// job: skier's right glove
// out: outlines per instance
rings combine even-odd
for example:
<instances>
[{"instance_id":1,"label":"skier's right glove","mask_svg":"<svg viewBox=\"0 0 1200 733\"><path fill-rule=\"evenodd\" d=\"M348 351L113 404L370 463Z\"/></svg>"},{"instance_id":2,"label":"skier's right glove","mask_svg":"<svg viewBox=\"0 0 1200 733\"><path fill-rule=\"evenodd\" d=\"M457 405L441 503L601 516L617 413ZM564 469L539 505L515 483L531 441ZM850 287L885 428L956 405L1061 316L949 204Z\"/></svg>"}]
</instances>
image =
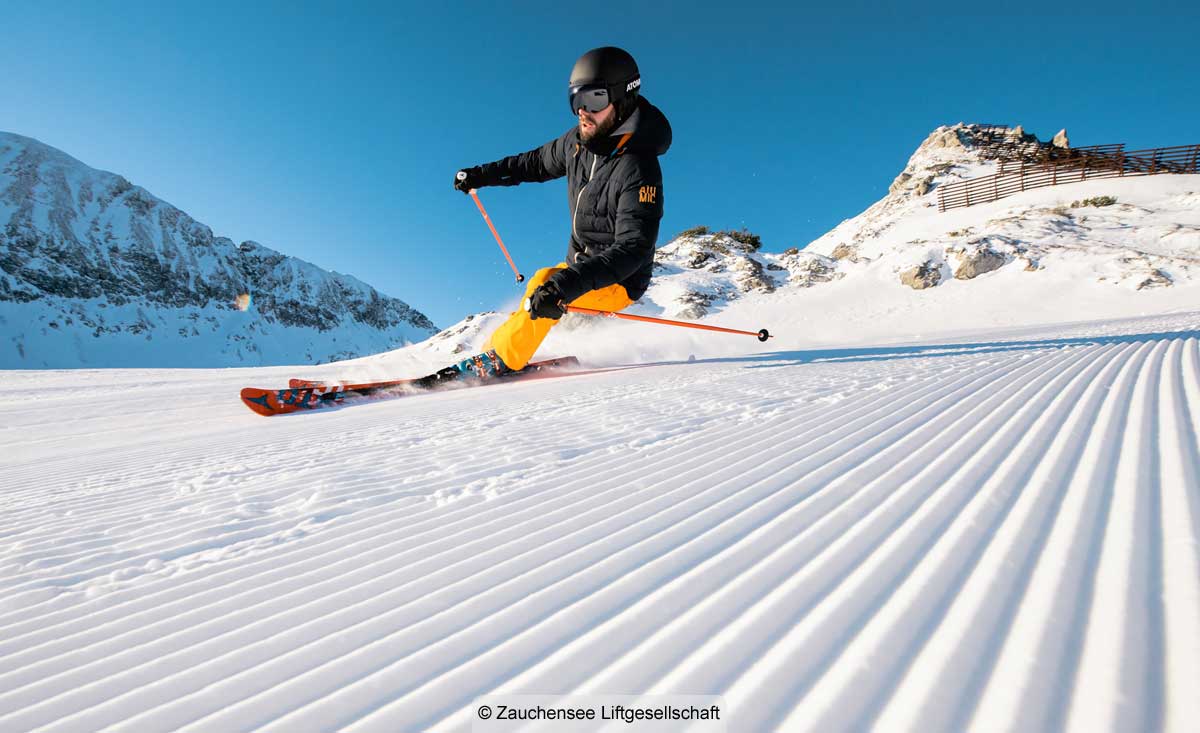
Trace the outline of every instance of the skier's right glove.
<instances>
[{"instance_id":1,"label":"skier's right glove","mask_svg":"<svg viewBox=\"0 0 1200 733\"><path fill-rule=\"evenodd\" d=\"M531 319L546 318L557 320L566 313L563 306L564 297L558 286L552 281L548 281L537 288L526 302L525 306L530 315Z\"/></svg>"},{"instance_id":2,"label":"skier's right glove","mask_svg":"<svg viewBox=\"0 0 1200 733\"><path fill-rule=\"evenodd\" d=\"M482 171L479 167L473 167L460 170L456 173L454 183L454 188L461 191L465 194L469 194L472 189L480 188L484 186Z\"/></svg>"}]
</instances>

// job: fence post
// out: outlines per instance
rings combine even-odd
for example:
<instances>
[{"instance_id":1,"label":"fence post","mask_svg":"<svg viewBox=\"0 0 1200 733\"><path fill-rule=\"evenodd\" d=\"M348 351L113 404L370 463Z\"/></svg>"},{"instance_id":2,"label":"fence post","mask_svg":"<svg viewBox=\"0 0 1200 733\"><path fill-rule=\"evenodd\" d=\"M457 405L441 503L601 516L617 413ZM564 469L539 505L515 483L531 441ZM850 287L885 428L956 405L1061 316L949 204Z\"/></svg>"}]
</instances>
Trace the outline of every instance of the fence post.
<instances>
[{"instance_id":1,"label":"fence post","mask_svg":"<svg viewBox=\"0 0 1200 733\"><path fill-rule=\"evenodd\" d=\"M1200 144L1196 144L1198 145L1193 146L1192 161L1190 166L1191 172L1199 172L1197 166L1198 154L1200 154Z\"/></svg>"}]
</instances>

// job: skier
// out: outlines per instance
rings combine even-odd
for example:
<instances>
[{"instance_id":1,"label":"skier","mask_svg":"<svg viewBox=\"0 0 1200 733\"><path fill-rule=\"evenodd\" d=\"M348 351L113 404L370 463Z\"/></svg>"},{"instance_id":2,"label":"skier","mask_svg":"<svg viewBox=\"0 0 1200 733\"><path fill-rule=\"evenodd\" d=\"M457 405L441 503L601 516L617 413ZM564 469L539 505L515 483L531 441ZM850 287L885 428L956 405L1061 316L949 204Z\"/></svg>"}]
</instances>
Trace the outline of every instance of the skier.
<instances>
[{"instance_id":1,"label":"skier","mask_svg":"<svg viewBox=\"0 0 1200 733\"><path fill-rule=\"evenodd\" d=\"M579 123L558 138L528 152L457 172L453 186L464 193L487 186L507 186L567 177L571 233L565 262L538 271L528 282L521 306L489 338L482 352L438 373L437 378L487 378L523 370L553 325L564 315L566 303L610 312L624 309L641 297L651 281L654 251L663 209L662 174L657 158L665 153L671 144L671 126L662 112L640 95L641 77L633 56L618 47L604 47L590 50L577 60L569 80L568 95L572 114Z\"/></svg>"}]
</instances>

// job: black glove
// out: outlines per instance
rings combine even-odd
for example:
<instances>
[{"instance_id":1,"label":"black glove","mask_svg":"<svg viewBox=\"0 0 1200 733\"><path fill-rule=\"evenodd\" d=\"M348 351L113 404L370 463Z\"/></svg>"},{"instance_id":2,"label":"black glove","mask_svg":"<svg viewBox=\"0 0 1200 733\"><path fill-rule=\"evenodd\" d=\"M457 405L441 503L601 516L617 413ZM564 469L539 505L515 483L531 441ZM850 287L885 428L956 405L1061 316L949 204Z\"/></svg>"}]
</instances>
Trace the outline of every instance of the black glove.
<instances>
[{"instance_id":1,"label":"black glove","mask_svg":"<svg viewBox=\"0 0 1200 733\"><path fill-rule=\"evenodd\" d=\"M548 281L536 289L526 302L526 309L530 314L531 319L546 318L557 320L565 314L563 295L557 284L552 281Z\"/></svg>"},{"instance_id":2,"label":"black glove","mask_svg":"<svg viewBox=\"0 0 1200 733\"><path fill-rule=\"evenodd\" d=\"M461 191L465 194L469 194L472 189L480 188L485 185L482 180L482 170L478 167L463 169L457 172L454 181L454 188Z\"/></svg>"}]
</instances>

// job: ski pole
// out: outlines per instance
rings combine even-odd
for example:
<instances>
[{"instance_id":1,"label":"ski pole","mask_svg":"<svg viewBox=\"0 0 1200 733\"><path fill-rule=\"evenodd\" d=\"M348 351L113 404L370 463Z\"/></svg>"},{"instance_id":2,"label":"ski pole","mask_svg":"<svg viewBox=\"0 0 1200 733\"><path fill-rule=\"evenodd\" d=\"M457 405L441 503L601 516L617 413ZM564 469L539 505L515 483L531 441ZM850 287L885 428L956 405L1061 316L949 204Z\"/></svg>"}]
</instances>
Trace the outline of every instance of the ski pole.
<instances>
[{"instance_id":1,"label":"ski pole","mask_svg":"<svg viewBox=\"0 0 1200 733\"><path fill-rule=\"evenodd\" d=\"M772 337L765 328L755 332L718 327L630 314L592 309L578 306L564 305L563 307L566 312L615 318L652 323L742 335L756 336L758 340L764 342Z\"/></svg>"},{"instance_id":2,"label":"ski pole","mask_svg":"<svg viewBox=\"0 0 1200 733\"><path fill-rule=\"evenodd\" d=\"M501 249L516 277L518 283L524 282L524 276L519 272L502 240L485 209L475 189L471 189L470 193ZM457 175L457 180L465 180L466 176L465 172L460 171Z\"/></svg>"}]
</instances>

